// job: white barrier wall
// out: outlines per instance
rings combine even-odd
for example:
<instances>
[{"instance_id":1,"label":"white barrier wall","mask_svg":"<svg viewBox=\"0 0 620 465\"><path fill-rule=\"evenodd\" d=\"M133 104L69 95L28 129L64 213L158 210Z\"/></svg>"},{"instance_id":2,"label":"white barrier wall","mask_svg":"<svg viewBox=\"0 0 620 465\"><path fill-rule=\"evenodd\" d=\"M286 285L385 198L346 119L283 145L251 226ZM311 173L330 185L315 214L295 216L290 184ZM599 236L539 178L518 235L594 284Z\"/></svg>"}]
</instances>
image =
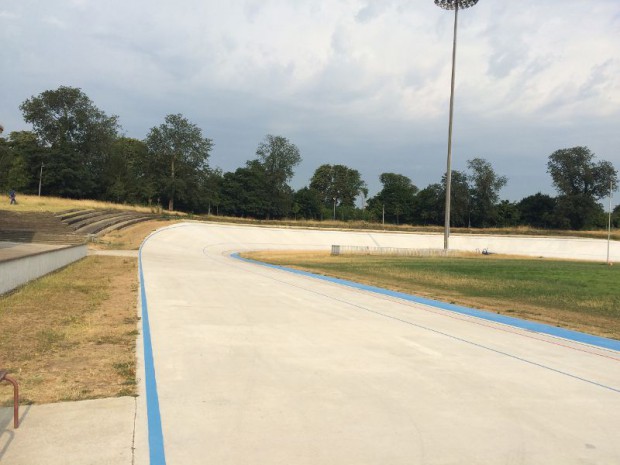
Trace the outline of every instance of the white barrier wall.
<instances>
[{"instance_id":1,"label":"white barrier wall","mask_svg":"<svg viewBox=\"0 0 620 465\"><path fill-rule=\"evenodd\" d=\"M20 286L32 280L54 271L87 256L87 245L77 245L38 253L22 257L6 260L0 262L0 294L3 294Z\"/></svg>"}]
</instances>

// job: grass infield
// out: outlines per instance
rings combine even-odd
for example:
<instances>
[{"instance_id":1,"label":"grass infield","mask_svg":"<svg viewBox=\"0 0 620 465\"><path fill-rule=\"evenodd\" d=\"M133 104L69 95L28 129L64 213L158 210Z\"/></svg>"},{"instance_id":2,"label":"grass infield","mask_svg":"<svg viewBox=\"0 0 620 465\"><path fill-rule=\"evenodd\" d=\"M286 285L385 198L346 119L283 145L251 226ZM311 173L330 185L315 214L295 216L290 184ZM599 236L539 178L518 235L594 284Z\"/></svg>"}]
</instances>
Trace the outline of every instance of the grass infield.
<instances>
[{"instance_id":1,"label":"grass infield","mask_svg":"<svg viewBox=\"0 0 620 465\"><path fill-rule=\"evenodd\" d=\"M252 252L241 255L257 260L421 296L470 307L527 319L609 338L620 339L620 267L611 267L597 263L559 260L519 258L503 256L477 256L419 258L415 257L332 256L327 253L287 252Z\"/></svg>"}]
</instances>

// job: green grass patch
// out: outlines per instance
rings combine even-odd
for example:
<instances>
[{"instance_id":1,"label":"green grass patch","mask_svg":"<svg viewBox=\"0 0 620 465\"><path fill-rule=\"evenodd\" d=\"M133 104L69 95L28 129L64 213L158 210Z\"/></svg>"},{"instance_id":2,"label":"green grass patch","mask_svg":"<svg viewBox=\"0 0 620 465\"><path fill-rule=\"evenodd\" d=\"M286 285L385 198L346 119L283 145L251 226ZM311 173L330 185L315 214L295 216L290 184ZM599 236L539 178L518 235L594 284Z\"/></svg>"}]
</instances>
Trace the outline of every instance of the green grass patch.
<instances>
[{"instance_id":1,"label":"green grass patch","mask_svg":"<svg viewBox=\"0 0 620 465\"><path fill-rule=\"evenodd\" d=\"M598 263L535 259L510 258L498 256L430 257L331 256L327 254L292 254L259 252L244 255L251 258L281 265L290 266L312 272L433 298L440 300L483 309L620 339L620 267L610 267Z\"/></svg>"}]
</instances>

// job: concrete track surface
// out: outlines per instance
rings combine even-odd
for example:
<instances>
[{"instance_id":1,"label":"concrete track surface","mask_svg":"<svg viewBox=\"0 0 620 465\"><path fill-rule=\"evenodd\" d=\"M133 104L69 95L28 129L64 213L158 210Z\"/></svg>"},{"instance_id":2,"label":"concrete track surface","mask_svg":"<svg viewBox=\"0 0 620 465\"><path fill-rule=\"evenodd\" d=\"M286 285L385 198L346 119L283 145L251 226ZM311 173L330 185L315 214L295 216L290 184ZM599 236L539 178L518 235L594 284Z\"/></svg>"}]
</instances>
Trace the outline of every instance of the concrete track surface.
<instances>
[{"instance_id":1,"label":"concrete track surface","mask_svg":"<svg viewBox=\"0 0 620 465\"><path fill-rule=\"evenodd\" d=\"M135 463L202 464L341 464L620 464L620 353L447 311L231 258L230 252L257 249L328 249L332 244L404 247L442 247L442 236L360 232L316 231L186 223L155 232L144 244L141 252L143 296L149 312L143 315L146 372L142 386L148 396L148 408L142 395L136 424L149 426L137 431ZM566 239L452 237L451 247L470 250L485 248L498 252L597 259L605 260L606 242ZM611 250L615 261L620 257L620 249Z\"/></svg>"}]
</instances>

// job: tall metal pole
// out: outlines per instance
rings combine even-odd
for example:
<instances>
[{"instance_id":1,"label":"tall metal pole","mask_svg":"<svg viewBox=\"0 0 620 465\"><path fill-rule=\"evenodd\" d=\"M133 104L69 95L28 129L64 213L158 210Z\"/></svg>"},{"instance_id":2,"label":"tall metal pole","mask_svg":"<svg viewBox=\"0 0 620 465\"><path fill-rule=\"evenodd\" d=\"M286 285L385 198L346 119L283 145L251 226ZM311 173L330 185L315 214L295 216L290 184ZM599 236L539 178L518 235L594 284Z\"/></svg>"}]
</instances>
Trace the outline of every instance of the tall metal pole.
<instances>
[{"instance_id":1,"label":"tall metal pole","mask_svg":"<svg viewBox=\"0 0 620 465\"><path fill-rule=\"evenodd\" d=\"M454 18L453 43L452 60L451 88L449 116L448 147L446 177L446 181L445 220L444 243L444 249L448 250L449 246L450 226L451 186L451 161L452 141L453 125L454 103L455 73L457 38L458 10L469 8L477 4L479 0L433 0L436 5L443 9L455 11Z\"/></svg>"},{"instance_id":2,"label":"tall metal pole","mask_svg":"<svg viewBox=\"0 0 620 465\"><path fill-rule=\"evenodd\" d=\"M457 1L454 9L455 13L454 20L453 43L452 62L451 87L449 117L448 146L447 158L446 181L445 225L444 236L444 250L449 250L451 196L451 156L452 142L453 122L454 100L455 74L456 47L457 43L457 32L458 14L459 6Z\"/></svg>"}]
</instances>

